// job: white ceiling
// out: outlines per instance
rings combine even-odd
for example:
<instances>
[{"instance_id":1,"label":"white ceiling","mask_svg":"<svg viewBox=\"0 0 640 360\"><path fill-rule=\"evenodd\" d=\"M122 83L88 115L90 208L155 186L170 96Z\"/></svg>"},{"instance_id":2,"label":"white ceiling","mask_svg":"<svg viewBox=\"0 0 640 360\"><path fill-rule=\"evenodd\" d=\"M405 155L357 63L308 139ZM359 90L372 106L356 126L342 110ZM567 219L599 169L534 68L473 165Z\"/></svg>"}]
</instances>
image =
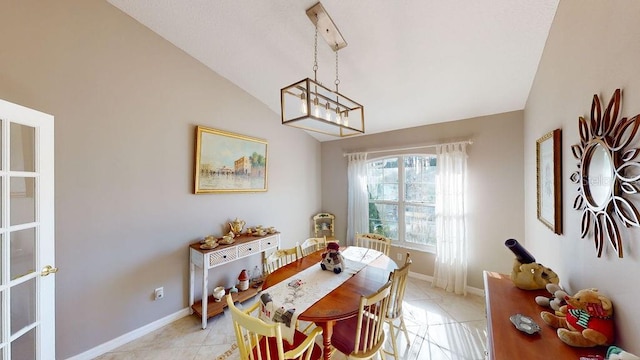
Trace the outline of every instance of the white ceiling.
<instances>
[{"instance_id":1,"label":"white ceiling","mask_svg":"<svg viewBox=\"0 0 640 360\"><path fill-rule=\"evenodd\" d=\"M340 92L365 106L365 128L367 134L523 109L527 99L559 0L322 0L323 4L349 45L339 52ZM306 77L312 78L314 26L304 12L318 0L107 0L112 4L264 103L276 113L280 115L280 89ZM318 81L332 88L335 77L335 54L320 37L318 43ZM335 139L311 134L322 140Z\"/></svg>"}]
</instances>

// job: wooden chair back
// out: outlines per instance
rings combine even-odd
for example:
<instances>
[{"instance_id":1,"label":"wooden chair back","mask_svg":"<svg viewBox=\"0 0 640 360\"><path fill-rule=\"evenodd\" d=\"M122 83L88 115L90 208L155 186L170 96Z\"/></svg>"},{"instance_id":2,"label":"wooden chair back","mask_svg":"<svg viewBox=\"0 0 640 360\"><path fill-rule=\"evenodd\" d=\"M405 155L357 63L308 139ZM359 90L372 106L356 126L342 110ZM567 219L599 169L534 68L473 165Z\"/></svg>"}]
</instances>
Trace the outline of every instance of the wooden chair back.
<instances>
[{"instance_id":1,"label":"wooden chair back","mask_svg":"<svg viewBox=\"0 0 640 360\"><path fill-rule=\"evenodd\" d=\"M384 359L384 354L382 350L385 340L384 326L389 302L389 297L392 283L388 282L376 292L368 296L362 296L360 299L359 310L357 320L348 319L337 323L334 327L334 333L332 339L334 346L337 350L346 354L348 359L372 359L378 352Z\"/></svg>"},{"instance_id":2,"label":"wooden chair back","mask_svg":"<svg viewBox=\"0 0 640 360\"><path fill-rule=\"evenodd\" d=\"M404 265L400 268L393 271L389 276L389 280L392 284L390 294L389 307L387 312L386 321L389 326L389 333L393 351L384 351L388 354L393 355L396 360L399 360L399 353L397 339L400 331L404 332L407 340L407 347L410 343L409 335L404 320L402 310L403 301L407 283L410 268L412 261L410 257L410 253L407 252ZM396 320L399 320L399 324L396 324Z\"/></svg>"},{"instance_id":3,"label":"wooden chair back","mask_svg":"<svg viewBox=\"0 0 640 360\"><path fill-rule=\"evenodd\" d=\"M233 326L240 355L241 360L283 360L292 359L309 360L320 357L320 348L315 343L316 336L322 333L322 328L316 328L307 336L299 332L296 334L299 341L294 341L293 346L283 342L283 340L280 323L268 324L261 320L257 316L257 311L261 305L259 300L248 309L243 310L236 307L230 294L226 296L227 304L230 310L232 318Z\"/></svg>"},{"instance_id":4,"label":"wooden chair back","mask_svg":"<svg viewBox=\"0 0 640 360\"><path fill-rule=\"evenodd\" d=\"M356 234L356 246L370 248L381 252L388 256L390 251L391 245L391 240L383 235L372 233L364 233L362 234Z\"/></svg>"},{"instance_id":5,"label":"wooden chair back","mask_svg":"<svg viewBox=\"0 0 640 360\"><path fill-rule=\"evenodd\" d=\"M389 308L388 317L394 319L402 314L402 305L406 288L407 281L412 260L410 258L410 254L407 252L405 263L401 268L395 270L390 274L389 279L392 283Z\"/></svg>"},{"instance_id":6,"label":"wooden chair back","mask_svg":"<svg viewBox=\"0 0 640 360\"><path fill-rule=\"evenodd\" d=\"M269 274L281 267L297 260L298 258L298 251L297 246L293 248L285 249L279 249L270 254L265 260L265 273Z\"/></svg>"},{"instance_id":7,"label":"wooden chair back","mask_svg":"<svg viewBox=\"0 0 640 360\"><path fill-rule=\"evenodd\" d=\"M306 256L314 252L318 251L327 247L327 242L326 237L318 237L316 238L310 238L306 239L303 243L298 246L301 256L302 257Z\"/></svg>"}]
</instances>

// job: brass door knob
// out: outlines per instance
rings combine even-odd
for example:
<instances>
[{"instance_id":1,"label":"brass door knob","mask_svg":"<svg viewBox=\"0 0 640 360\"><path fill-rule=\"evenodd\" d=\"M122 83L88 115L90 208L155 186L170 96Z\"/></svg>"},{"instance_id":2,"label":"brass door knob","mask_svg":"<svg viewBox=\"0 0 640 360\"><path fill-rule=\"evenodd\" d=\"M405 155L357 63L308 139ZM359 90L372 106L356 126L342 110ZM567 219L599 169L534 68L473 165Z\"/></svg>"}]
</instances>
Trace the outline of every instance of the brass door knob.
<instances>
[{"instance_id":1,"label":"brass door knob","mask_svg":"<svg viewBox=\"0 0 640 360\"><path fill-rule=\"evenodd\" d=\"M58 271L58 268L54 267L50 265L48 265L44 267L41 272L41 276L46 276L50 274L55 273Z\"/></svg>"}]
</instances>

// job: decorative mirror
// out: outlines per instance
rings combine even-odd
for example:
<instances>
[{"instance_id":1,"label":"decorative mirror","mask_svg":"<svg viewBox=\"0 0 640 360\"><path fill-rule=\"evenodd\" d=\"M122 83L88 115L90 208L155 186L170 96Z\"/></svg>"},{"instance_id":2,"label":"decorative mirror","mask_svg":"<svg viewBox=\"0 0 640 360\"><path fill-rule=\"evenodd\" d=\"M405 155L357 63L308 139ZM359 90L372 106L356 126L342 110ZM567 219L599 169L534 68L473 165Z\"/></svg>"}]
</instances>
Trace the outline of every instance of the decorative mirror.
<instances>
[{"instance_id":1,"label":"decorative mirror","mask_svg":"<svg viewBox=\"0 0 640 360\"><path fill-rule=\"evenodd\" d=\"M638 193L636 183L640 178L640 163L638 159L640 152L638 148L628 146L634 140L640 125L640 114L629 119L625 118L618 119L621 101L621 91L617 88L603 113L599 97L594 95L591 108L591 119L579 118L579 129L580 143L571 147L574 157L579 160L578 169L571 176L571 181L579 185L578 192L573 205L574 209L582 211L581 224L581 237L585 238L593 228L594 241L598 257L602 256L605 239L617 253L619 258L623 258L623 248L618 223L628 227L640 227L638 212L635 205L629 200L629 196Z\"/></svg>"}]
</instances>

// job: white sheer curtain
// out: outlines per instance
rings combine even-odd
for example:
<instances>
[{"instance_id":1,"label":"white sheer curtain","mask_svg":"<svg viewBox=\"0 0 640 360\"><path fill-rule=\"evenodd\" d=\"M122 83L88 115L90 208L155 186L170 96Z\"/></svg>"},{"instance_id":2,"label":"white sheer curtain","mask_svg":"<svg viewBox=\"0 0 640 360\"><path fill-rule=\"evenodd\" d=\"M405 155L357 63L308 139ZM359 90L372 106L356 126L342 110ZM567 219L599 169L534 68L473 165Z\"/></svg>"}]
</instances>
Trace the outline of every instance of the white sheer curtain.
<instances>
[{"instance_id":1,"label":"white sheer curtain","mask_svg":"<svg viewBox=\"0 0 640 360\"><path fill-rule=\"evenodd\" d=\"M442 288L449 292L453 292L457 294L466 294L467 276L467 242L465 205L467 174L467 164L466 143L455 143L437 146L436 212L436 229L437 239L435 269L432 286Z\"/></svg>"},{"instance_id":2,"label":"white sheer curtain","mask_svg":"<svg viewBox=\"0 0 640 360\"><path fill-rule=\"evenodd\" d=\"M367 153L354 153L348 155L348 207L347 230L347 236L346 243L350 245L354 244L355 233L363 233L368 232L368 218L369 220L368 207L367 176L366 160L367 158Z\"/></svg>"}]
</instances>

